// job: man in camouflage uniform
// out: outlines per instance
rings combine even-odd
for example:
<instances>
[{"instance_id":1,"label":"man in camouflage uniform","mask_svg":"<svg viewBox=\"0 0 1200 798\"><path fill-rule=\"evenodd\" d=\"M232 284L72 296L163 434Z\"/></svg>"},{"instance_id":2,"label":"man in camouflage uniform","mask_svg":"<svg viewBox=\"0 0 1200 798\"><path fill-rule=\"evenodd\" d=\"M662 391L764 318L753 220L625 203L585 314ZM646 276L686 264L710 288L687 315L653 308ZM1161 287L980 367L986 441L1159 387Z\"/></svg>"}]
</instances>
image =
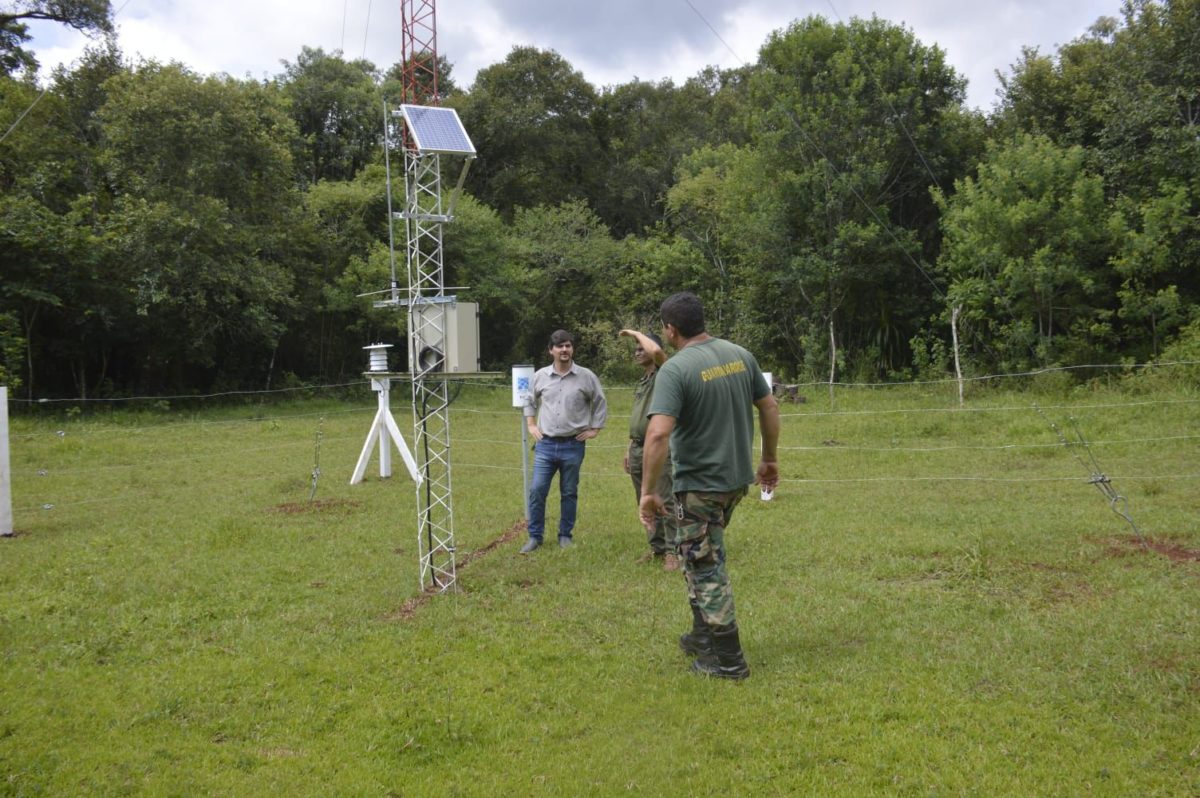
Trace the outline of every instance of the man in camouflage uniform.
<instances>
[{"instance_id":1,"label":"man in camouflage uniform","mask_svg":"<svg viewBox=\"0 0 1200 798\"><path fill-rule=\"evenodd\" d=\"M693 294L684 292L667 297L660 308L665 339L677 352L659 369L644 446L643 481L640 514L647 529L665 509L662 500L653 492L654 483L665 464L669 442L674 468L678 550L683 560L693 618L693 630L679 639L684 652L697 655L692 669L705 675L742 680L750 673L741 648L732 591L725 563L724 535L734 510L753 481L773 490L778 482L777 447L780 425L779 409L752 354L737 345L706 333L702 302ZM752 466L753 407L757 409L762 438L761 458L756 472Z\"/></svg>"},{"instance_id":2,"label":"man in camouflage uniform","mask_svg":"<svg viewBox=\"0 0 1200 798\"><path fill-rule=\"evenodd\" d=\"M635 501L640 505L642 491L644 439L649 420L647 414L653 392L657 370L667 359L660 340L655 334L647 334L631 329L622 329L618 335L635 339L634 361L645 370L635 389L629 429L630 440L623 464L625 472L630 475L635 492ZM679 560L675 552L674 521L669 516L675 514L670 468L663 468L654 490L664 503L667 515L658 517L654 526L646 529L650 551L638 559L640 563L661 557L665 571L679 571Z\"/></svg>"}]
</instances>

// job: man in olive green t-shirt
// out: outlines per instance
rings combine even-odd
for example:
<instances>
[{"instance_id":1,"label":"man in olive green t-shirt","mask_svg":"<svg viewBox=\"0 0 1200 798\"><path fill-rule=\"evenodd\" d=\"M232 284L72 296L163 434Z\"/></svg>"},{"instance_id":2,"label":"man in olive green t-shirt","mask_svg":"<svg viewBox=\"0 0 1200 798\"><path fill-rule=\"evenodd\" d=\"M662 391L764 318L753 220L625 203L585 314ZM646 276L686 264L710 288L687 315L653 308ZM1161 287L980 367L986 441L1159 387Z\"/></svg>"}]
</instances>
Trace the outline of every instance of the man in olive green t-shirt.
<instances>
[{"instance_id":1,"label":"man in olive green t-shirt","mask_svg":"<svg viewBox=\"0 0 1200 798\"><path fill-rule=\"evenodd\" d=\"M695 295L685 292L669 296L660 307L665 340L677 351L658 371L644 447L641 519L647 529L665 509L653 491L654 481L665 466L668 444L672 455L679 555L683 558L693 619L693 630L680 638L680 645L686 653L698 655L692 670L720 678L745 679L750 673L740 645L731 586L725 564L724 532L736 507L752 482L773 490L778 483L777 446L780 427L779 409L752 354L738 345L710 336L705 329L703 306ZM756 471L752 465L753 408L757 409L762 437L760 462Z\"/></svg>"}]
</instances>

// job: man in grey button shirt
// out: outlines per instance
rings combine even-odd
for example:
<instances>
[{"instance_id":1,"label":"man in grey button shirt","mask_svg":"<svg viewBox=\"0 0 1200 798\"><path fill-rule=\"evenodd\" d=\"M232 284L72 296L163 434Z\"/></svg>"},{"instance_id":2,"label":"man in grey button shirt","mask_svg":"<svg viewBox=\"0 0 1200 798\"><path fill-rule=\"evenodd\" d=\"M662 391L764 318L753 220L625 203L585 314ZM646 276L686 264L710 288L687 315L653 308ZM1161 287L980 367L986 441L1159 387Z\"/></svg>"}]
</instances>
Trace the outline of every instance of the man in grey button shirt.
<instances>
[{"instance_id":1,"label":"man in grey button shirt","mask_svg":"<svg viewBox=\"0 0 1200 798\"><path fill-rule=\"evenodd\" d=\"M528 498L528 523L529 539L520 551L526 555L542 545L545 525L545 504L555 471L559 473L560 509L558 537L560 548L571 547L577 509L579 476L585 453L585 441L595 437L606 422L607 404L600 382L592 371L573 362L573 338L567 331L558 330L551 335L548 348L553 362L535 373L530 394L524 412L529 433L536 440L533 479Z\"/></svg>"}]
</instances>

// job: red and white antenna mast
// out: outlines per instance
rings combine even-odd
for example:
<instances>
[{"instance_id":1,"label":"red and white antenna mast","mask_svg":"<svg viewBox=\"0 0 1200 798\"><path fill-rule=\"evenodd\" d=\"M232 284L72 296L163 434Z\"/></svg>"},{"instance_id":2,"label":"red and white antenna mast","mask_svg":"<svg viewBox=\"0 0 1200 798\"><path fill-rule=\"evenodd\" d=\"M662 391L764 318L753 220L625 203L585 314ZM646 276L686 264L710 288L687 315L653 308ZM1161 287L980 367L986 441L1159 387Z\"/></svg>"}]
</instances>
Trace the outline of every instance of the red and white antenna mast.
<instances>
[{"instance_id":1,"label":"red and white antenna mast","mask_svg":"<svg viewBox=\"0 0 1200 798\"><path fill-rule=\"evenodd\" d=\"M440 105L440 96L438 86L438 66L436 20L436 5L434 0L401 0L402 26L401 54L402 58L402 87L401 100L402 104Z\"/></svg>"}]
</instances>

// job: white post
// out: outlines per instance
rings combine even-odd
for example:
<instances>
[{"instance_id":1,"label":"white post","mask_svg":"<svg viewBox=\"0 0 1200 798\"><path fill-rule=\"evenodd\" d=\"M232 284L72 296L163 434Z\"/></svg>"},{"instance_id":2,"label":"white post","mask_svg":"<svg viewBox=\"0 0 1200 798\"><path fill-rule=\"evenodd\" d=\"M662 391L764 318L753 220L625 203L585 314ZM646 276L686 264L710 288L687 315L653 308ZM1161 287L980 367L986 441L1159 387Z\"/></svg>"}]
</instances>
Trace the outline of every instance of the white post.
<instances>
[{"instance_id":1,"label":"white post","mask_svg":"<svg viewBox=\"0 0 1200 798\"><path fill-rule=\"evenodd\" d=\"M388 426L384 423L378 427L379 442L379 472L380 478L390 478L392 474L391 453ZM390 409L390 379L373 379L372 384L378 395L378 417L385 418Z\"/></svg>"},{"instance_id":2,"label":"white post","mask_svg":"<svg viewBox=\"0 0 1200 798\"><path fill-rule=\"evenodd\" d=\"M14 535L11 495L11 476L9 450L8 415L7 402L7 387L0 385L0 536L8 537Z\"/></svg>"},{"instance_id":3,"label":"white post","mask_svg":"<svg viewBox=\"0 0 1200 798\"><path fill-rule=\"evenodd\" d=\"M829 388L830 409L834 409L834 385L836 370L836 342L834 328L834 322L832 313L829 318L830 361Z\"/></svg>"},{"instance_id":4,"label":"white post","mask_svg":"<svg viewBox=\"0 0 1200 798\"><path fill-rule=\"evenodd\" d=\"M527 522L529 517L528 504L529 491L528 430L524 415L524 408L532 391L532 383L536 367L526 364L512 366L512 405L520 410L521 438L523 483L523 506Z\"/></svg>"},{"instance_id":5,"label":"white post","mask_svg":"<svg viewBox=\"0 0 1200 798\"><path fill-rule=\"evenodd\" d=\"M964 405L963 392L963 381L960 363L959 352L959 345L957 331L957 321L961 310L961 306L954 306L952 310L951 320L954 361L956 375L958 388L958 396L960 407Z\"/></svg>"},{"instance_id":6,"label":"white post","mask_svg":"<svg viewBox=\"0 0 1200 798\"><path fill-rule=\"evenodd\" d=\"M528 457L529 453L528 430L523 414L520 419L523 481L523 494L524 498L523 502L526 521L528 522L529 518L529 509L528 505L529 497L529 466Z\"/></svg>"}]
</instances>

